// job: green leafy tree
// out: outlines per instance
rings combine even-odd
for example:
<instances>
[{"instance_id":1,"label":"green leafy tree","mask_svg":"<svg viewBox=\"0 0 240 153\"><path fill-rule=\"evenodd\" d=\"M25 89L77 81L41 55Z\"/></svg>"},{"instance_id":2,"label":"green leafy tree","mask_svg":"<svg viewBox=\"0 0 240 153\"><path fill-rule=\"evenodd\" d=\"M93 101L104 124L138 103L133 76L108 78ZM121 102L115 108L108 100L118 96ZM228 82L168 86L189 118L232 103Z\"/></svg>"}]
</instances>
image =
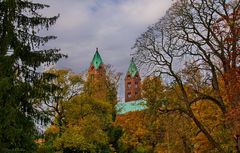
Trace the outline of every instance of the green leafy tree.
<instances>
[{"instance_id":1,"label":"green leafy tree","mask_svg":"<svg viewBox=\"0 0 240 153\"><path fill-rule=\"evenodd\" d=\"M147 104L149 108L149 109L153 110L157 110L157 108L162 107L165 105L164 100L165 100L164 97L165 87L162 82L160 78L156 76L149 76L145 78L144 79L142 85L142 96L147 100Z\"/></svg>"},{"instance_id":2,"label":"green leafy tree","mask_svg":"<svg viewBox=\"0 0 240 153\"><path fill-rule=\"evenodd\" d=\"M36 100L39 105L38 107L43 113L49 117L51 121L51 125L48 128L44 133L45 137L45 142L40 145L38 151L41 152L41 150L47 151L48 150L54 150L53 145L54 140L58 137L62 137L61 136L64 131L66 127L65 108L66 104L65 103L69 102L72 98L80 94L82 90L83 84L83 82L81 74L78 74L74 73L69 69L64 68L60 69L59 69L52 68L43 73L46 75L52 75L52 78L47 82L49 87L50 92L44 93L47 95L42 99Z\"/></svg>"},{"instance_id":3,"label":"green leafy tree","mask_svg":"<svg viewBox=\"0 0 240 153\"><path fill-rule=\"evenodd\" d=\"M117 141L120 136L121 129L112 125L112 120L115 115L114 107L117 101L117 85L120 75L116 73L108 66L107 69L106 74L104 74L96 80L93 81L89 80L83 81L80 75L74 74L67 69L51 69L47 72L56 76L51 82L54 84L53 88L57 87L51 94L50 99L46 99L48 108L53 108L51 112L55 112L53 124L45 131L45 139L46 140L45 147L46 149L51 148L54 150L64 152L82 152L86 151L91 152L110 152L110 150L116 150L117 146Z\"/></svg>"},{"instance_id":4,"label":"green leafy tree","mask_svg":"<svg viewBox=\"0 0 240 153\"><path fill-rule=\"evenodd\" d=\"M178 112L170 112L166 114L163 110L167 111L170 105L179 105L177 102L178 100L175 94L175 90L177 90L174 85L165 85L161 80L159 76L152 75L147 77L143 80L142 89L142 94L143 98L147 101L148 108L145 112L145 124L150 132L150 138L146 141L151 144L154 150L160 152L173 152L177 149L179 153L180 152L190 153L192 148L191 137L189 137L196 133L192 133L189 129L194 129L186 115Z\"/></svg>"},{"instance_id":5,"label":"green leafy tree","mask_svg":"<svg viewBox=\"0 0 240 153\"><path fill-rule=\"evenodd\" d=\"M56 139L53 144L56 150L62 150L65 152L109 152L109 144L107 132L106 132L110 126L112 121L112 109L111 104L101 100L96 100L85 95L86 94L80 94L82 95L76 96L67 103L63 104L65 105L66 127L62 135Z\"/></svg>"},{"instance_id":6,"label":"green leafy tree","mask_svg":"<svg viewBox=\"0 0 240 153\"><path fill-rule=\"evenodd\" d=\"M35 70L43 64L48 64L56 62L65 55L60 54L58 49L40 50L41 46L48 42L49 40L57 38L54 36L40 36L36 34L41 30L45 28L47 29L54 24L59 16L55 16L49 18L41 15L38 11L50 6L41 4L23 0L1 0L0 3L0 123L0 144L1 152L10 151L13 149L18 149L23 150L26 152L32 152L34 146L33 139L35 130L33 120L39 112L34 106L34 98L41 98L43 89L42 80L47 78Z\"/></svg>"},{"instance_id":7,"label":"green leafy tree","mask_svg":"<svg viewBox=\"0 0 240 153\"><path fill-rule=\"evenodd\" d=\"M116 117L116 113L115 106L116 105L118 100L117 97L117 91L119 80L122 74L117 72L113 69L111 65L104 65L104 71L99 78L94 79L96 80L87 79L84 85L84 86L83 90L85 94L92 98L96 100L101 100L106 102L107 103L111 104L112 114L112 121L114 121ZM118 150L118 141L121 136L121 129L120 127L111 125L112 126L109 126L106 132L108 133L109 141L111 145L112 149Z\"/></svg>"},{"instance_id":8,"label":"green leafy tree","mask_svg":"<svg viewBox=\"0 0 240 153\"><path fill-rule=\"evenodd\" d=\"M44 113L52 118L52 121L54 118L53 124L55 124L59 127L60 131L60 135L61 134L65 124L64 117L65 119L64 110L64 103L69 101L72 98L77 95L79 95L82 90L83 83L82 76L79 74L74 73L69 69L58 69L52 68L48 70L45 73L53 75L54 77L53 79L49 81L50 86L52 91L48 92L48 96L45 96L44 102L40 101L40 105L42 105L38 107L45 112Z\"/></svg>"},{"instance_id":9,"label":"green leafy tree","mask_svg":"<svg viewBox=\"0 0 240 153\"><path fill-rule=\"evenodd\" d=\"M119 80L121 76L121 73L119 73L114 70L113 69L111 65L104 65L104 67L105 71L96 79L95 80L87 79L85 82L84 86L83 91L90 96L97 99L101 99L109 102L114 106L116 105L117 101L117 91Z\"/></svg>"}]
</instances>

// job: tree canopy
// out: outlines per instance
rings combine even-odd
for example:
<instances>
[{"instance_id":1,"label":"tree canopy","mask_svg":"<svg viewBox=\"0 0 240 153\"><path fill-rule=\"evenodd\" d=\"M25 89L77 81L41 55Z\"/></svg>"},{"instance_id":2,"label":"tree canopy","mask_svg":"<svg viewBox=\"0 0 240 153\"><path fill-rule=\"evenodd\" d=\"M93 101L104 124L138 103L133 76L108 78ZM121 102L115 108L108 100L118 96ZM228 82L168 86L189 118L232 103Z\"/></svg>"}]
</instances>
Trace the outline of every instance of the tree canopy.
<instances>
[{"instance_id":1,"label":"tree canopy","mask_svg":"<svg viewBox=\"0 0 240 153\"><path fill-rule=\"evenodd\" d=\"M15 151L32 152L36 150L37 131L34 121L41 119L51 119L50 124L44 133L42 141L38 146L38 152L137 152L178 152L182 153L203 152L219 153L232 152L240 152L240 81L239 77L240 55L239 37L240 31L240 0L176 0L161 19L150 27L137 38L133 47L133 60L137 63L130 66L135 74L137 67L146 68L148 75L141 84L142 96L143 100L147 102L147 109L119 115L116 114L115 106L118 101L117 96L118 83L121 75L112 70L110 65L105 66L97 50L91 64L92 68L102 71L91 71L93 77L87 76L85 81L83 74L75 74L69 69L51 69L41 73L39 69L43 66L55 63L66 55L61 54L59 49L46 49L45 44L57 36L43 36L39 34L41 30L45 31L55 24L59 16L47 17L39 13L50 6L44 4L23 0L0 0L0 148L0 152L10 152Z\"/></svg>"},{"instance_id":2,"label":"tree canopy","mask_svg":"<svg viewBox=\"0 0 240 153\"><path fill-rule=\"evenodd\" d=\"M33 119L41 113L34 106L34 98L41 98L41 92L44 91L42 84L46 78L40 73L36 71L41 65L53 63L57 62L61 58L66 56L60 53L59 54L59 49L46 49L42 50L41 47L50 40L57 38L54 36L42 36L38 35L38 32L43 29L48 29L55 23L59 15L51 17L46 17L37 12L49 7L48 5L21 0L1 0L0 3L0 119L1 123L0 130L0 147L3 152L7 151L11 151L15 149L23 150L30 153L34 146L33 137L36 131L34 126Z\"/></svg>"},{"instance_id":3,"label":"tree canopy","mask_svg":"<svg viewBox=\"0 0 240 153\"><path fill-rule=\"evenodd\" d=\"M137 39L134 46L135 50L135 58L142 67L147 67L149 72L167 79L169 84L176 89L173 94L177 96L176 103L169 101L168 109L158 110L166 113L177 112L181 112L190 118L200 131L207 139L212 146L220 152L225 152L229 149L224 148L227 143L231 149L235 138L239 135L236 129L238 117L231 114L238 114L239 98L239 70L238 66L239 62L239 13L240 3L236 0L227 1L223 0L216 1L194 0L180 0L175 2L167 12L165 16L152 26ZM231 131L232 135L225 135L229 140L227 141L220 137L216 137L205 122L200 119L195 112L196 106L200 103L211 105L214 104L217 110L222 110L222 115L218 115L217 111L212 112L212 116L217 116L222 127L221 131ZM229 124L223 121L220 120L228 120ZM170 100L172 98L166 97Z\"/></svg>"}]
</instances>

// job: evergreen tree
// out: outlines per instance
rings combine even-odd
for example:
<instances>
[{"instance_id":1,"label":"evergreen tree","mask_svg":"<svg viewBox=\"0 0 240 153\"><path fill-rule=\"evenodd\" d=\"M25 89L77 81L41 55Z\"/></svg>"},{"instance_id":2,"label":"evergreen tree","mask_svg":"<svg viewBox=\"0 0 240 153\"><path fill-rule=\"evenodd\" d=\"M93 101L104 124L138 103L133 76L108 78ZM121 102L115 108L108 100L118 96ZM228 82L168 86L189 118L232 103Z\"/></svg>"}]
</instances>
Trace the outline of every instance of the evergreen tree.
<instances>
[{"instance_id":1,"label":"evergreen tree","mask_svg":"<svg viewBox=\"0 0 240 153\"><path fill-rule=\"evenodd\" d=\"M34 117L38 116L39 112L34 106L34 99L43 97L42 91L45 91L42 87L46 87L43 83L44 76L36 71L37 68L43 64L48 64L56 62L65 55L60 54L58 49L41 50L41 47L50 40L57 38L54 36L42 36L36 35L39 31L46 28L48 30L49 27L55 23L59 15L48 18L37 12L50 6L23 0L0 0L0 124L0 152L4 152L16 150L28 152L32 152L34 146L33 137L35 130L33 120Z\"/></svg>"}]
</instances>

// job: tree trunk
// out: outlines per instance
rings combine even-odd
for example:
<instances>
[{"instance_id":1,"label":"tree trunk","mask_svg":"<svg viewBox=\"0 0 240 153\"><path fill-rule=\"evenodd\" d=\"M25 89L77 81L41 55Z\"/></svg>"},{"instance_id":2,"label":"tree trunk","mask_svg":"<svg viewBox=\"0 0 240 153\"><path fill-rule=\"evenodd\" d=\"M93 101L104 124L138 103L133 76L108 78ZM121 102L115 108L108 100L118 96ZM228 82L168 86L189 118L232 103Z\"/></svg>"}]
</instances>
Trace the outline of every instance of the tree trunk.
<instances>
[{"instance_id":1,"label":"tree trunk","mask_svg":"<svg viewBox=\"0 0 240 153\"><path fill-rule=\"evenodd\" d=\"M236 145L237 153L240 153L240 136L238 135L236 135Z\"/></svg>"},{"instance_id":2,"label":"tree trunk","mask_svg":"<svg viewBox=\"0 0 240 153\"><path fill-rule=\"evenodd\" d=\"M187 137L185 135L181 137L184 148L184 152L187 153L192 153L191 149L188 144Z\"/></svg>"},{"instance_id":3,"label":"tree trunk","mask_svg":"<svg viewBox=\"0 0 240 153\"><path fill-rule=\"evenodd\" d=\"M225 152L221 147L214 139L209 133L206 129L202 124L203 123L199 122L197 118L196 118L191 110L189 110L189 114L190 116L193 120L196 125L207 138L209 142L210 142L212 146L216 148L219 152L220 153L225 153Z\"/></svg>"}]
</instances>

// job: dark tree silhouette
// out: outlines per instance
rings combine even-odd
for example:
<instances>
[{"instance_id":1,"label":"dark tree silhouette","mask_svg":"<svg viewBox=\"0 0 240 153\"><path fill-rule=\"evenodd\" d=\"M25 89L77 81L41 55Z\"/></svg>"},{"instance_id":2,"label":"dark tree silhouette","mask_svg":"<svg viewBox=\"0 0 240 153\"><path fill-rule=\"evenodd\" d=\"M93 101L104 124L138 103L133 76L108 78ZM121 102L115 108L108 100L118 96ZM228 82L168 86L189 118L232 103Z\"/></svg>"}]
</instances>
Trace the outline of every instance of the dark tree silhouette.
<instances>
[{"instance_id":1,"label":"dark tree silhouette","mask_svg":"<svg viewBox=\"0 0 240 153\"><path fill-rule=\"evenodd\" d=\"M55 39L55 36L43 36L37 35L40 30L47 29L55 23L59 15L48 18L37 12L50 6L41 4L23 0L0 0L0 124L0 152L16 150L28 152L32 152L34 145L33 138L35 130L33 120L33 118L39 115L39 111L34 106L34 98L42 98L43 92L47 86L44 86L43 82L44 76L36 71L37 68L43 64L48 64L56 62L65 55L59 53L59 49L51 49L41 50L40 48L51 39Z\"/></svg>"}]
</instances>

